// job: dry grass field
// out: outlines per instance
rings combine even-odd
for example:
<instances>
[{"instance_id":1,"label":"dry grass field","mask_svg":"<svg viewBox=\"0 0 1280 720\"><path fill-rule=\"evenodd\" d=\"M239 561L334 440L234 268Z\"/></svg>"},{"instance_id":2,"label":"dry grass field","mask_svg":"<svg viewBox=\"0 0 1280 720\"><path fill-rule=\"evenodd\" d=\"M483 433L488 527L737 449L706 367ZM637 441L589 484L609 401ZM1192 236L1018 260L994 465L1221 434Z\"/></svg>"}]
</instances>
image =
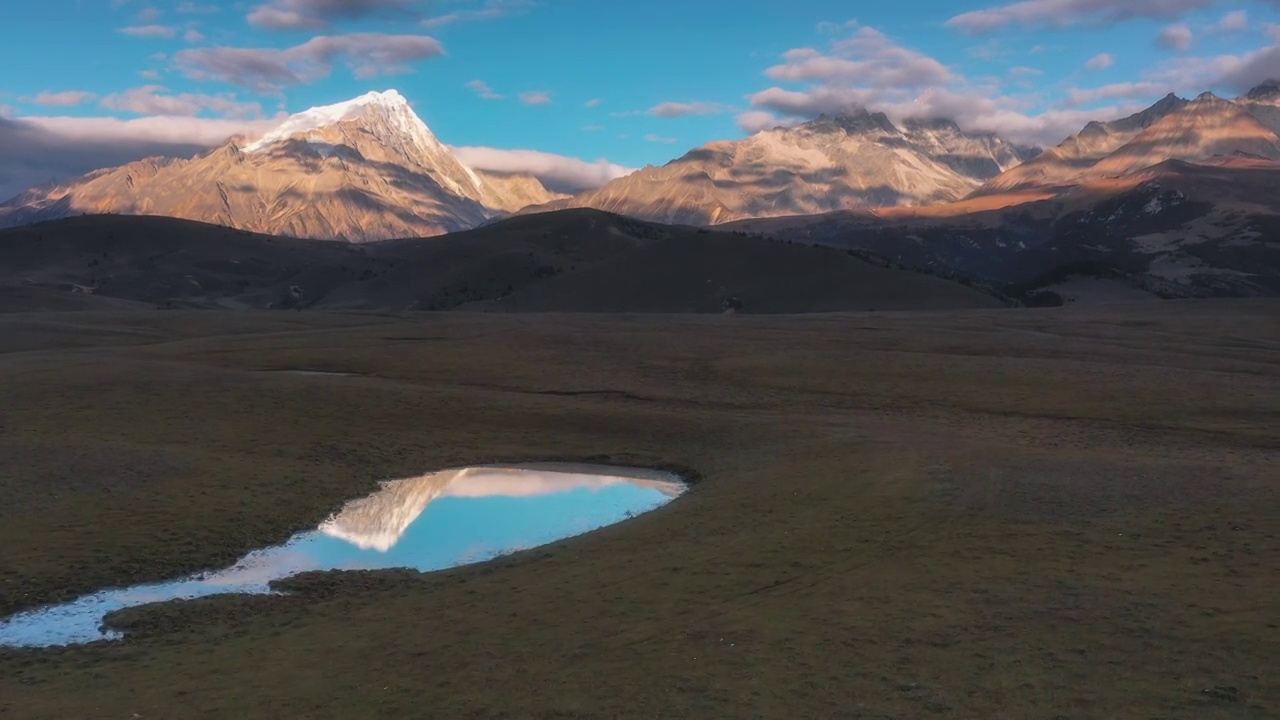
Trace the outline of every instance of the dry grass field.
<instances>
[{"instance_id":1,"label":"dry grass field","mask_svg":"<svg viewBox=\"0 0 1280 720\"><path fill-rule=\"evenodd\" d=\"M287 596L213 599L135 609L115 618L133 634L125 641L53 650L0 650L0 718L922 718L1110 718L1238 720L1280 717L1280 305L1273 301L1193 301L1112 307L790 316L523 315L432 313L413 316L124 309L0 313L0 615L92 591L227 564L249 549L286 539L387 478L469 463L558 459L680 468L699 482L676 502L616 526L486 563L438 573L339 573L298 577ZM289 375L280 369L344 371L353 377Z\"/></svg>"}]
</instances>

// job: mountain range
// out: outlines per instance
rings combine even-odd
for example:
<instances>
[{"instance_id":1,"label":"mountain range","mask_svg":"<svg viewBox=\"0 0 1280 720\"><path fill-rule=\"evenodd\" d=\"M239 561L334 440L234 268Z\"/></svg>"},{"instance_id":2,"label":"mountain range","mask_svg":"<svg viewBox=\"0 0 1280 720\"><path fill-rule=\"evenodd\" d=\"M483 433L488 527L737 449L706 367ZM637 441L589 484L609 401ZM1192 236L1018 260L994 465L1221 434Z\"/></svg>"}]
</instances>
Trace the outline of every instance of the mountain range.
<instances>
[{"instance_id":1,"label":"mountain range","mask_svg":"<svg viewBox=\"0 0 1280 720\"><path fill-rule=\"evenodd\" d=\"M988 195L1027 189L1060 191L1095 180L1153 167L1167 160L1197 162L1236 153L1280 160L1280 90L1260 88L1234 101L1228 101L1206 92L1190 102L1171 94L1140 113L1112 122L1091 122L1081 131L1027 163L988 181L974 195Z\"/></svg>"},{"instance_id":2,"label":"mountain range","mask_svg":"<svg viewBox=\"0 0 1280 720\"><path fill-rule=\"evenodd\" d=\"M298 113L258 139L238 137L190 159L152 158L31 189L0 206L0 226L15 226L85 214L165 215L270 235L357 243L448 234L458 238L512 238L513 228L553 227L562 240L577 242L559 228L601 241L600 232L582 230L580 217L529 226L505 223L500 232L471 236L462 231L489 226L515 214L536 216L580 207L670 225L713 226L790 241L829 245L900 265L999 287L1015 295L1061 285L1079 272L1105 275L1108 281L1153 297L1280 294L1280 99L1280 83L1270 81L1230 101L1206 92L1190 100L1170 94L1139 113L1109 122L1091 122L1061 143L1044 151L1012 144L990 133L967 132L946 119L892 119L864 109L764 131L741 140L708 143L660 167L650 166L573 197L555 195L531 175L480 173L459 161L395 90L368 93L352 100ZM635 307L632 295L606 303L594 278L579 293L568 279L554 284L562 298L552 303L543 289L520 302L523 270L495 274L516 279L508 293L494 287L468 299L401 288L395 299L351 299L357 307L447 307L481 299L498 307L581 307L588 297L608 305ZM628 230L611 219L604 224L623 237L687 237L687 230ZM620 261L609 243L597 253L577 247L569 254ZM662 255L661 244L639 242L621 254ZM715 243L701 237L692 255L674 253L666 262L685 262ZM326 280L323 304L346 296ZM506 252L494 245L490 260L515 268L529 263L494 259ZM233 301L257 307L275 303L255 296ZM709 309L721 300L688 297L685 301ZM627 286L625 271L613 280Z\"/></svg>"},{"instance_id":3,"label":"mountain range","mask_svg":"<svg viewBox=\"0 0 1280 720\"><path fill-rule=\"evenodd\" d=\"M841 209L930 204L958 199L988 180L1036 155L1038 149L1012 145L989 133L966 133L946 119L905 121L900 129L883 114L859 110L837 116L824 116L796 128L775 128L740 141L710 143L661 168L650 167L572 199L550 192L532 175L482 173L465 166L440 142L397 91L391 90L297 113L252 143L240 137L190 159L151 158L34 188L0 205L0 228L87 213L167 215L277 235L358 242L437 235L469 229L514 212L590 207L660 222L709 224L753 217L805 214Z\"/></svg>"},{"instance_id":4,"label":"mountain range","mask_svg":"<svg viewBox=\"0 0 1280 720\"><path fill-rule=\"evenodd\" d=\"M1035 156L1040 150L1011 144L990 133L966 133L947 119L907 120L899 128L886 115L860 109L838 116L825 115L794 128L778 127L741 140L708 143L661 167L650 166L590 191L527 212L570 207L589 207L660 222L707 225L748 218L799 215L863 208L928 205L960 199L987 181Z\"/></svg>"}]
</instances>

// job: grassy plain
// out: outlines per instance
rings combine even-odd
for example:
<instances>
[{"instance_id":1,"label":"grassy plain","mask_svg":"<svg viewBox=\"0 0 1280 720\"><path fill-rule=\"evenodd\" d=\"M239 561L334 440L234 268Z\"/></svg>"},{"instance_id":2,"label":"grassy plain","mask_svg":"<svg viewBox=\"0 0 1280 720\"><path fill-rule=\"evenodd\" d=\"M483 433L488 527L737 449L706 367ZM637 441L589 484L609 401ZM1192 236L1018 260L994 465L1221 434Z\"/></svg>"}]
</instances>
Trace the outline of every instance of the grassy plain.
<instances>
[{"instance_id":1,"label":"grassy plain","mask_svg":"<svg viewBox=\"0 0 1280 720\"><path fill-rule=\"evenodd\" d=\"M176 602L121 614L128 641L46 651L0 651L0 718L369 717L498 718L1273 718L1280 714L1280 304L1269 301L1191 301L1119 307L774 317L714 316L426 314L410 317L345 314L126 310L0 313L0 615L108 586L162 578L228 563L249 549L285 539L386 478L468 463L554 459L688 467L701 481L678 502L608 529L479 565L426 575L404 572L313 575L292 583L290 596ZM280 368L356 372L355 377L285 375Z\"/></svg>"}]
</instances>

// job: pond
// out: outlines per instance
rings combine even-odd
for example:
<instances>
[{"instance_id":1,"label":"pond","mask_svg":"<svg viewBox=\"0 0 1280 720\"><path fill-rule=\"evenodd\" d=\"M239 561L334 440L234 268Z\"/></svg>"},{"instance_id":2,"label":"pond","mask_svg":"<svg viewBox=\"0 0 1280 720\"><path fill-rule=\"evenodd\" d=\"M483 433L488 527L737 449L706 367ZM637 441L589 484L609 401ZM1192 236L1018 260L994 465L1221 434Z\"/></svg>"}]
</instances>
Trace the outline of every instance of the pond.
<instances>
[{"instance_id":1,"label":"pond","mask_svg":"<svg viewBox=\"0 0 1280 720\"><path fill-rule=\"evenodd\" d=\"M680 495L687 487L677 475L654 470L563 464L537 464L516 466L481 466L447 470L385 483L379 492L350 502L315 529L299 533L284 544L250 552L229 568L169 581L101 591L64 604L30 610L0 621L0 645L33 647L75 644L123 637L104 625L104 616L116 610L149 603L231 593L264 594L273 592L269 583L307 571L405 568L428 571L472 563L584 533L659 507Z\"/></svg>"}]
</instances>

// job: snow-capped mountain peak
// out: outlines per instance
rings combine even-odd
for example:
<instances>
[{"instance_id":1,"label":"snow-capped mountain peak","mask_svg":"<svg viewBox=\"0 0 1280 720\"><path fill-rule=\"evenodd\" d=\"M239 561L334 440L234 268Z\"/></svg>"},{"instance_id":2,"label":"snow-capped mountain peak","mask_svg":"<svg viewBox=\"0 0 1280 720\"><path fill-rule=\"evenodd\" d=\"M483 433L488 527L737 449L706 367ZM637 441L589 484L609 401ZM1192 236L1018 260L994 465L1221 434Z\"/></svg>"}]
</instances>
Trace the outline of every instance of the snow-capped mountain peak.
<instances>
[{"instance_id":1,"label":"snow-capped mountain peak","mask_svg":"<svg viewBox=\"0 0 1280 720\"><path fill-rule=\"evenodd\" d=\"M417 123L404 123L411 134L423 135L438 144L430 130L414 113L403 96L397 90L391 89L383 92L372 91L347 101L325 106L319 106L291 115L282 123L259 139L245 146L243 150L248 153L261 152L273 144L331 126L344 121L353 120L374 112L380 112L388 116L404 119L410 115ZM413 133L413 124L420 125L423 133Z\"/></svg>"},{"instance_id":2,"label":"snow-capped mountain peak","mask_svg":"<svg viewBox=\"0 0 1280 720\"><path fill-rule=\"evenodd\" d=\"M250 155L264 153L291 141L302 141L314 146L321 155L328 155L332 147L344 145L355 149L367 158L387 161L424 171L452 193L478 201L484 196L484 183L474 171L456 159L412 109L406 99L395 89L369 92L352 99L331 105L315 107L292 115L261 138L245 146L242 151Z\"/></svg>"},{"instance_id":3,"label":"snow-capped mountain peak","mask_svg":"<svg viewBox=\"0 0 1280 720\"><path fill-rule=\"evenodd\" d=\"M431 235L473 228L501 213L512 212L528 204L541 204L557 198L531 176L484 177L462 163L431 131L398 91L369 92L341 103L312 108L289 117L259 139L233 138L220 148L186 159L151 159L98 171L68 182L32 191L0 206L0 226L9 218L47 219L88 212L147 212L290 236L363 241Z\"/></svg>"}]
</instances>

